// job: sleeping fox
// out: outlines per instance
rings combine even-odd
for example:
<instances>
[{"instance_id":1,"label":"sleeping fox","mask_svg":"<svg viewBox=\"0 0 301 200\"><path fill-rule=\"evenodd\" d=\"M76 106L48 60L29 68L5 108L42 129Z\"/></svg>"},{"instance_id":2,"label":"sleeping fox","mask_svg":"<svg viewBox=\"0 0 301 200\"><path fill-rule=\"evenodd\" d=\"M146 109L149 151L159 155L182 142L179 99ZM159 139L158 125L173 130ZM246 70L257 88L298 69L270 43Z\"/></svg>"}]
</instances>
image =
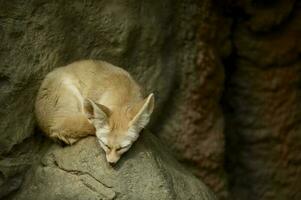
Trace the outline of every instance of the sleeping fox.
<instances>
[{"instance_id":1,"label":"sleeping fox","mask_svg":"<svg viewBox=\"0 0 301 200\"><path fill-rule=\"evenodd\" d=\"M43 132L51 138L62 141L67 144L72 144L84 137L91 135L95 135L100 145L105 152L107 161L111 164L116 163L120 158L122 154L128 151L134 142L138 139L140 131L147 125L154 108L154 96L152 93L145 98L142 95L141 89L127 71L103 61L89 60L85 60L72 63L63 67L58 68L48 74L43 81L38 93L35 106L35 112L38 123Z\"/></svg>"}]
</instances>

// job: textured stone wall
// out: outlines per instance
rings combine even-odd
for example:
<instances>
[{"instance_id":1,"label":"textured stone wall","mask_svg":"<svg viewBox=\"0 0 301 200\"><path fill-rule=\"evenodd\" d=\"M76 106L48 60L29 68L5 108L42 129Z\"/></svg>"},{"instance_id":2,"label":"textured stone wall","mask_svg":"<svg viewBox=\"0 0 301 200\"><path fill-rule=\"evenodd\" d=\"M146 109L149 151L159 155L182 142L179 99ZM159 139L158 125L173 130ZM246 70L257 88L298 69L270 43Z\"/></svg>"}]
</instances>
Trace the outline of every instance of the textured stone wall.
<instances>
[{"instance_id":1,"label":"textured stone wall","mask_svg":"<svg viewBox=\"0 0 301 200\"><path fill-rule=\"evenodd\" d=\"M236 19L233 26L232 39L234 49L231 56L226 62L226 85L224 107L226 123L225 133L226 137L226 151L227 159L226 166L229 177L229 189L233 199L262 199L266 200L279 199L301 199L301 159L300 152L301 146L300 111L301 101L300 97L301 69L300 55L301 47L301 9L299 1L279 1L246 1L235 6L236 12ZM240 11L239 18L237 11Z\"/></svg>"},{"instance_id":2,"label":"textured stone wall","mask_svg":"<svg viewBox=\"0 0 301 200\"><path fill-rule=\"evenodd\" d=\"M224 198L228 196L226 185L227 183L223 166L224 158L224 120L219 103L223 88L224 74L220 59L211 40L217 38L216 29L216 25L219 18L214 10L210 1L192 1L188 4L183 6L181 13L183 14L176 19L180 20L179 27L179 34L185 36L179 44L182 48L178 57L178 71L174 89L169 99L169 106L166 115L161 123L154 127L160 133L159 137L162 137L173 150L178 159L183 164L195 174L203 180L218 194L220 198ZM188 17L190 13L194 13L193 17L198 21L193 21Z\"/></svg>"}]
</instances>

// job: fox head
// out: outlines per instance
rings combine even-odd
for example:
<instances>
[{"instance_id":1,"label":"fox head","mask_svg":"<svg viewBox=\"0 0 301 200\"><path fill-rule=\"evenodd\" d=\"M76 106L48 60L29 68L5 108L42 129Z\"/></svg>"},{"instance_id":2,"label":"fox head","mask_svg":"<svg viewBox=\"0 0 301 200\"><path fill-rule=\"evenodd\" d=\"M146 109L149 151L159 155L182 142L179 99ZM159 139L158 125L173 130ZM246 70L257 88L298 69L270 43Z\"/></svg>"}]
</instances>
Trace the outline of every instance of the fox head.
<instances>
[{"instance_id":1,"label":"fox head","mask_svg":"<svg viewBox=\"0 0 301 200\"><path fill-rule=\"evenodd\" d=\"M100 145L106 154L106 159L110 164L114 164L120 159L121 155L128 151L134 142L138 139L140 131L148 124L149 120L154 108L154 95L150 94L147 98L135 104L128 107L123 108L119 110L111 110L105 106L94 102L90 100L86 99L84 102L84 110L90 122L95 126L97 139Z\"/></svg>"}]
</instances>

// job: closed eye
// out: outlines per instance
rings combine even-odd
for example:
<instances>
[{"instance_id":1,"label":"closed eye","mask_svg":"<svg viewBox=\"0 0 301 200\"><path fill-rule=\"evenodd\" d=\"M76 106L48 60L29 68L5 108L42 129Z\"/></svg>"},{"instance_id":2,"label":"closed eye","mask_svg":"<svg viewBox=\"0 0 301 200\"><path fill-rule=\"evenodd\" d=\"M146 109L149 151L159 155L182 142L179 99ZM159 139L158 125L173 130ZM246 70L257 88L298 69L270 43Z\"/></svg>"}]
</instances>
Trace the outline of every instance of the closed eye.
<instances>
[{"instance_id":1,"label":"closed eye","mask_svg":"<svg viewBox=\"0 0 301 200\"><path fill-rule=\"evenodd\" d=\"M130 144L122 147L117 148L116 151L119 151L127 148L131 145Z\"/></svg>"},{"instance_id":2,"label":"closed eye","mask_svg":"<svg viewBox=\"0 0 301 200\"><path fill-rule=\"evenodd\" d=\"M101 140L99 140L102 145L103 145L110 150L111 150L111 148Z\"/></svg>"}]
</instances>

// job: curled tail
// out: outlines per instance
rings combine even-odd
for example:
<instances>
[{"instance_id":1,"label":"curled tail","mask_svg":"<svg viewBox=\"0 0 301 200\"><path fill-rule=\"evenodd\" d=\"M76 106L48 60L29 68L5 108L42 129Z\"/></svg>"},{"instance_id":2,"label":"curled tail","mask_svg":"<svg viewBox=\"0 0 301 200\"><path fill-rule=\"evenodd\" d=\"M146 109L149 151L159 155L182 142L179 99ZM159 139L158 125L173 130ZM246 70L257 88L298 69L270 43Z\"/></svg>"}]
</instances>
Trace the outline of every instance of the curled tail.
<instances>
[{"instance_id":1,"label":"curled tail","mask_svg":"<svg viewBox=\"0 0 301 200\"><path fill-rule=\"evenodd\" d=\"M51 138L60 140L66 143L67 144L72 144L76 142L80 139L87 136L91 135L95 135L95 127L90 123L85 115L81 113L77 113L79 114L73 114L68 116L58 117L55 121L49 135Z\"/></svg>"}]
</instances>

